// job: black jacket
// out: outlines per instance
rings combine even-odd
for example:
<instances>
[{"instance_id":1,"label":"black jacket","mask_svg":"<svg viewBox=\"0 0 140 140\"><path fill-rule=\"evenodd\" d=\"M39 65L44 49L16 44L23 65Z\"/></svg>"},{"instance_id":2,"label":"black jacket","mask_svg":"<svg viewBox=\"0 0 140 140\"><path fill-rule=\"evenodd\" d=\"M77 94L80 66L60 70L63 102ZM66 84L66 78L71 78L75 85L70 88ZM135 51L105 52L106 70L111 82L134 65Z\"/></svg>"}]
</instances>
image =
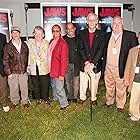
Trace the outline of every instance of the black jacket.
<instances>
[{"instance_id":1,"label":"black jacket","mask_svg":"<svg viewBox=\"0 0 140 140\"><path fill-rule=\"evenodd\" d=\"M93 64L97 67L95 72L97 72L101 71L102 67L102 60L104 45L104 35L105 33L103 31L96 29L94 34L94 38L92 44L92 48L90 48L89 37L89 33L88 29L83 29L85 30L80 31L79 36L79 47L80 47L79 49L81 61L80 66L80 70L83 71L84 71L84 63L90 59Z\"/></svg>"}]
</instances>

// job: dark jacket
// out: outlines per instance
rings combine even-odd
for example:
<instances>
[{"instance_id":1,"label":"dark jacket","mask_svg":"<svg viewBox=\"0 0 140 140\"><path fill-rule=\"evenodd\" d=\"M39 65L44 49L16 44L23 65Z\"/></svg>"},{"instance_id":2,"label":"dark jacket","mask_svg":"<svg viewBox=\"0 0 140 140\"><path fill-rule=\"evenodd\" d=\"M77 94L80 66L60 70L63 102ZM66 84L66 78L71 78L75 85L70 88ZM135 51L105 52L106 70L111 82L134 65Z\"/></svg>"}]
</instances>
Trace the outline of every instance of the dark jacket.
<instances>
[{"instance_id":1,"label":"dark jacket","mask_svg":"<svg viewBox=\"0 0 140 140\"><path fill-rule=\"evenodd\" d=\"M6 35L5 35L1 33L0 34L0 73L3 77L4 75L3 62L2 63L3 55L3 51L5 50L3 50L6 43Z\"/></svg>"},{"instance_id":2,"label":"dark jacket","mask_svg":"<svg viewBox=\"0 0 140 140\"><path fill-rule=\"evenodd\" d=\"M120 78L123 78L124 74L125 67L129 51L132 47L134 47L138 45L138 41L136 37L136 33L130 31L124 30L123 31L121 46L119 57L119 74ZM108 45L112 32L108 32L110 33L106 33L105 38L105 45L103 61L103 71L105 71L107 57L107 53Z\"/></svg>"},{"instance_id":3,"label":"dark jacket","mask_svg":"<svg viewBox=\"0 0 140 140\"><path fill-rule=\"evenodd\" d=\"M29 50L27 46L23 41L21 47L21 52L19 53L16 48L13 44L11 40L10 42L5 45L4 51L3 62L4 66L4 70L7 76L9 76L11 74L20 74L25 73L27 69L28 61Z\"/></svg>"},{"instance_id":4,"label":"dark jacket","mask_svg":"<svg viewBox=\"0 0 140 140\"><path fill-rule=\"evenodd\" d=\"M88 29L83 29L85 30L80 31L79 36L79 47L80 47L79 49L81 61L80 66L80 70L83 71L84 71L84 63L90 59L92 64L93 63L96 67L96 71L93 72L97 72L101 71L102 65L102 60L104 45L104 32L100 30L96 29L94 34L94 38L92 44L92 48L90 48L89 37L89 33Z\"/></svg>"},{"instance_id":5,"label":"dark jacket","mask_svg":"<svg viewBox=\"0 0 140 140\"><path fill-rule=\"evenodd\" d=\"M69 38L66 34L64 37L63 35L64 40L67 42L69 50L70 51L68 52L73 51L73 53L71 57L73 57L74 71L74 76L78 76L80 71L80 64L79 66L80 60L79 52L78 41L78 36L77 34L74 38L75 42L75 46L74 44L73 48L70 48L74 50L70 50L69 45Z\"/></svg>"}]
</instances>

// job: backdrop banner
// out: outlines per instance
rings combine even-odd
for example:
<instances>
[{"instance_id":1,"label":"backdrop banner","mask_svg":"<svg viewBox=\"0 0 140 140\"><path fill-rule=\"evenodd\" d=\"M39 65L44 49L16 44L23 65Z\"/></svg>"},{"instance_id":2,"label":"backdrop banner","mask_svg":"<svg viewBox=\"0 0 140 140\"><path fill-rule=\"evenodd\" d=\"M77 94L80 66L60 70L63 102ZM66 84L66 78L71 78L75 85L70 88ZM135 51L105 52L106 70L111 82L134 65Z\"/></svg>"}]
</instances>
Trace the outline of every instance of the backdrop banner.
<instances>
[{"instance_id":1,"label":"backdrop banner","mask_svg":"<svg viewBox=\"0 0 140 140\"><path fill-rule=\"evenodd\" d=\"M110 32L111 30L111 23L114 16L122 16L120 17L124 16L122 14L123 9L123 5L121 4L118 5L117 3L116 5L114 4L110 5L112 4L108 5L98 5L98 10L99 24L100 27L98 28L100 28L106 32Z\"/></svg>"},{"instance_id":2,"label":"backdrop banner","mask_svg":"<svg viewBox=\"0 0 140 140\"><path fill-rule=\"evenodd\" d=\"M87 14L91 12L95 12L95 7L86 7L88 6L84 7L71 6L71 22L75 24L76 25L78 32L80 30L84 30L82 29L87 28L86 19Z\"/></svg>"},{"instance_id":3,"label":"backdrop banner","mask_svg":"<svg viewBox=\"0 0 140 140\"><path fill-rule=\"evenodd\" d=\"M59 24L62 28L62 35L66 34L65 33L65 25L67 21L75 24L77 28L77 32L86 28L87 28L86 19L87 14L90 12L94 12L99 17L99 21L98 28L103 30L106 32L110 32L111 30L111 26L112 18L115 16L119 16L123 17L123 4L121 3L63 3L65 4L60 3L56 3L52 2L54 3L41 3L41 22L46 32L46 38L49 42L52 37L52 34L51 29L54 24Z\"/></svg>"},{"instance_id":4,"label":"backdrop banner","mask_svg":"<svg viewBox=\"0 0 140 140\"><path fill-rule=\"evenodd\" d=\"M10 10L8 9L0 9L0 32L6 35L7 39L8 42L10 38L11 21L10 16Z\"/></svg>"},{"instance_id":5,"label":"backdrop banner","mask_svg":"<svg viewBox=\"0 0 140 140\"><path fill-rule=\"evenodd\" d=\"M51 30L53 25L56 24L60 25L62 29L62 35L66 34L65 33L65 25L67 22L67 6L60 6L46 5L48 6L42 5L42 26L44 27L46 35L46 38L49 42L52 37L52 32Z\"/></svg>"}]
</instances>

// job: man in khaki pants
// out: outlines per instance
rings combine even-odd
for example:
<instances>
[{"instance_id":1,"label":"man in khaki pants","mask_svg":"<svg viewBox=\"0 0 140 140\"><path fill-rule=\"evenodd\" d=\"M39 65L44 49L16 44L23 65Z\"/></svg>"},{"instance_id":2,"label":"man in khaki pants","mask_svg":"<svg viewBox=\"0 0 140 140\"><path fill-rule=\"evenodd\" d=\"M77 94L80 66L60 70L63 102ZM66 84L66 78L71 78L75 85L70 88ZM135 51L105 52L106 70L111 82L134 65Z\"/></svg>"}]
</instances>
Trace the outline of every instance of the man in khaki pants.
<instances>
[{"instance_id":1,"label":"man in khaki pants","mask_svg":"<svg viewBox=\"0 0 140 140\"><path fill-rule=\"evenodd\" d=\"M103 69L105 72L105 77L106 95L106 101L105 105L108 107L114 104L115 100L116 102L117 111L122 112L124 111L124 107L126 100L126 88L123 77L124 77L124 72L128 54L130 49L138 44L137 37L136 39L136 35L134 32L128 31L123 29L123 20L121 17L117 16L113 18L112 25L112 32L106 34L105 39L106 44L105 46L103 62Z\"/></svg>"},{"instance_id":2,"label":"man in khaki pants","mask_svg":"<svg viewBox=\"0 0 140 140\"><path fill-rule=\"evenodd\" d=\"M94 13L89 13L87 16L87 20L88 28L81 31L80 30L79 37L79 50L81 63L80 64L80 99L79 104L83 104L84 101L86 101L86 93L88 86L89 82L90 83L91 89L91 101L90 103L95 106L97 105L97 98L96 94L97 94L99 80L101 75L102 59L104 44L104 32L100 30L97 29L98 19L97 15Z\"/></svg>"},{"instance_id":3,"label":"man in khaki pants","mask_svg":"<svg viewBox=\"0 0 140 140\"><path fill-rule=\"evenodd\" d=\"M125 84L126 86L130 86L132 82L132 87L130 101L129 111L130 119L133 121L138 121L140 118L140 45L136 47L135 47L131 49L130 49L127 62L126 64L125 75L124 73Z\"/></svg>"}]
</instances>

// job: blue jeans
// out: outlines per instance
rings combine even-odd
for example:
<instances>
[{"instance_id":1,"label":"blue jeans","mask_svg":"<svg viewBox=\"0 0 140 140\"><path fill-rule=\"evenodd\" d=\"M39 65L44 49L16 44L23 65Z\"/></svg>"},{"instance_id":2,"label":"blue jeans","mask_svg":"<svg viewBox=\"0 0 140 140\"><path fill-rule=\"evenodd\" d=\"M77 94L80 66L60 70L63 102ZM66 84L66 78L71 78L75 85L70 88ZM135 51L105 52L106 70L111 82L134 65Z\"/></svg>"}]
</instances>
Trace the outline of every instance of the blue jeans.
<instances>
[{"instance_id":1,"label":"blue jeans","mask_svg":"<svg viewBox=\"0 0 140 140\"><path fill-rule=\"evenodd\" d=\"M60 103L60 105L62 108L67 106L68 104L67 98L66 95L64 88L64 80L60 80L57 78L51 78L51 82L52 90L53 97L54 99L58 99Z\"/></svg>"},{"instance_id":2,"label":"blue jeans","mask_svg":"<svg viewBox=\"0 0 140 140\"><path fill-rule=\"evenodd\" d=\"M74 76L74 64L68 64L67 68L67 72L65 78L66 81L67 95L69 99L77 99L78 94L80 85L80 77L78 76Z\"/></svg>"}]
</instances>

